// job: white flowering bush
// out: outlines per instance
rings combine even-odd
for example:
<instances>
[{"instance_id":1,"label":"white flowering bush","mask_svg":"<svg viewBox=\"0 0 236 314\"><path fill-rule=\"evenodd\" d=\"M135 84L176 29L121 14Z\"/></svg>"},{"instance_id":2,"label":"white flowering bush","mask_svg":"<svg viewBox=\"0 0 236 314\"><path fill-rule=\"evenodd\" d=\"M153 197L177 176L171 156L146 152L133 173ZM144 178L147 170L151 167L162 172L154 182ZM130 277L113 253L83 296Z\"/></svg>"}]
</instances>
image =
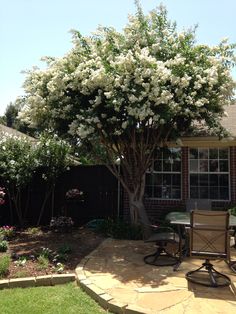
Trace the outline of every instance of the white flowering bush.
<instances>
[{"instance_id":1,"label":"white flowering bush","mask_svg":"<svg viewBox=\"0 0 236 314\"><path fill-rule=\"evenodd\" d=\"M12 214L14 208L18 218L19 224L23 225L28 208L30 193L27 190L35 172L40 167L43 179L46 181L46 191L44 199L41 206L40 214L38 220L38 224L39 224L47 202L51 196L52 215L53 214L54 200L54 192L56 180L61 173L67 169L69 162L69 158L70 146L64 141L60 139L55 135L47 134L42 134L36 143L32 143L25 137L20 137L3 133L0 139L0 176L8 194L9 204ZM5 190L0 187L0 204L4 203ZM27 199L24 205L22 202L22 193L27 193Z\"/></svg>"},{"instance_id":2,"label":"white flowering bush","mask_svg":"<svg viewBox=\"0 0 236 314\"><path fill-rule=\"evenodd\" d=\"M138 216L143 220L147 220L142 202L145 182L145 174L155 149L170 139L177 138L200 122L218 135L223 135L223 130L219 122L224 112L223 105L229 105L233 96L234 82L230 73L230 68L235 62L234 52L235 46L224 40L217 46L211 47L195 43L195 29L177 33L176 25L168 20L166 8L162 7L152 11L146 17L137 4L137 14L129 17L129 21L122 33L112 28L100 27L92 37L84 37L77 31L73 32L74 48L61 59L47 58L48 66L46 70L35 69L29 72L24 85L27 96L26 104L20 114L20 118L32 126L39 125L49 125L57 129L67 126L71 134L80 141L93 143L96 137L105 151L106 162L110 169L119 179L129 195L132 220L137 221ZM122 172L118 172L114 162L118 157L121 162Z\"/></svg>"},{"instance_id":3,"label":"white flowering bush","mask_svg":"<svg viewBox=\"0 0 236 314\"><path fill-rule=\"evenodd\" d=\"M0 205L3 205L5 202L5 198L4 200L5 196L5 189L2 187L0 187Z\"/></svg>"},{"instance_id":4,"label":"white flowering bush","mask_svg":"<svg viewBox=\"0 0 236 314\"><path fill-rule=\"evenodd\" d=\"M46 183L46 190L44 200L41 206L40 213L37 221L37 225L39 225L41 221L42 216L44 212L46 204L51 196L51 213L53 217L54 205L54 196L56 180L69 166L72 162L69 157L70 151L70 145L55 134L44 133L40 136L39 140L36 145L35 150L35 154L41 168L42 173L42 177Z\"/></svg>"},{"instance_id":5,"label":"white flowering bush","mask_svg":"<svg viewBox=\"0 0 236 314\"><path fill-rule=\"evenodd\" d=\"M26 137L20 137L12 135L6 133L2 133L0 140L0 175L5 187L8 194L9 204L12 212L13 207L15 208L18 218L20 224L23 225L23 210L21 200L21 194L30 182L32 178L33 174L35 170L38 165L38 162L35 156L35 152L33 147Z\"/></svg>"}]
</instances>

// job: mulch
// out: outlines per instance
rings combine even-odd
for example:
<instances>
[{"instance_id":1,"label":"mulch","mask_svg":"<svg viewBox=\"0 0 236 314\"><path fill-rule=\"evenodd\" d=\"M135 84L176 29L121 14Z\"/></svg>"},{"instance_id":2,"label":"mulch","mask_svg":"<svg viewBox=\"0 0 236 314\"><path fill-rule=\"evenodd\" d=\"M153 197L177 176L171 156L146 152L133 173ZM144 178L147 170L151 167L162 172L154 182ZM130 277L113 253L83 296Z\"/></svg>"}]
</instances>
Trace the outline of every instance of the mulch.
<instances>
[{"instance_id":1,"label":"mulch","mask_svg":"<svg viewBox=\"0 0 236 314\"><path fill-rule=\"evenodd\" d=\"M38 257L43 248L49 249L53 252L57 252L60 247L70 246L71 252L66 255L66 260L63 260L64 270L62 273L69 273L74 272L76 267L82 259L97 247L104 239L104 237L85 227L81 227L72 230L72 232L66 233L58 233L48 230L41 230L34 234L30 230L17 231L15 237L9 241L9 247L8 252L12 257L12 261L11 261L8 274L5 278L13 278L31 276L35 276L52 274L56 272L55 267L56 263L50 260L47 268L41 269L37 260ZM26 263L23 265L19 265L18 261L22 260L22 259L26 258ZM0 253L0 255L4 253Z\"/></svg>"}]
</instances>

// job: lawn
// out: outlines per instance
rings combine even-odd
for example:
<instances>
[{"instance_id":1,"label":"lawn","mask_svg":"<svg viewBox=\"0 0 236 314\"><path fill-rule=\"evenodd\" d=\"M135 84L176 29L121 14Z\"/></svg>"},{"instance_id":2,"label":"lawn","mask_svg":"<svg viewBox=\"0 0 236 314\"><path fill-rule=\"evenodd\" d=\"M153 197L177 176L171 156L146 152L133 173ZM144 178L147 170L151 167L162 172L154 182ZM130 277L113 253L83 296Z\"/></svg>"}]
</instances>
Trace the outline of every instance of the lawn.
<instances>
[{"instance_id":1,"label":"lawn","mask_svg":"<svg viewBox=\"0 0 236 314\"><path fill-rule=\"evenodd\" d=\"M46 287L24 288L6 289L0 291L0 314L43 314L71 314L76 313L87 314L108 313L104 310L74 283L69 283L71 284Z\"/></svg>"}]
</instances>

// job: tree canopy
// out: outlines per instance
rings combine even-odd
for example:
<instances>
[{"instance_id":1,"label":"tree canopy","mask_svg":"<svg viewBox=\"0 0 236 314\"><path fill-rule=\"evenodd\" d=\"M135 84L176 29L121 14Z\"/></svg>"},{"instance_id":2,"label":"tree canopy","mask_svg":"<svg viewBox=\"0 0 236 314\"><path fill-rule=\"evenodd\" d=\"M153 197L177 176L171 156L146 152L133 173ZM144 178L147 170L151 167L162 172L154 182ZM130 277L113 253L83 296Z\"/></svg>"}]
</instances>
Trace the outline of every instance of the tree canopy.
<instances>
[{"instance_id":1,"label":"tree canopy","mask_svg":"<svg viewBox=\"0 0 236 314\"><path fill-rule=\"evenodd\" d=\"M85 142L93 148L93 143L98 141L103 150L102 156L111 170L120 180L129 195L132 212L144 219L142 205L145 181L145 173L151 162L155 149L172 139L176 139L195 126L197 122L203 124L217 134L222 136L223 130L219 122L224 113L224 105L229 105L233 97L234 83L229 69L235 64L234 50L236 46L224 40L217 46L211 47L205 45L197 44L195 38L195 28L178 32L176 25L168 19L166 8L162 6L145 16L138 4L136 15L129 16L129 20L122 33L113 28L101 27L90 37L84 37L77 31L73 31L74 48L60 59L46 58L48 66L46 70L34 69L28 72L24 86L27 94L26 104L20 114L21 119L31 125L49 126L62 133L68 131L80 142ZM118 172L114 162L118 157L121 161L122 173Z\"/></svg>"}]
</instances>

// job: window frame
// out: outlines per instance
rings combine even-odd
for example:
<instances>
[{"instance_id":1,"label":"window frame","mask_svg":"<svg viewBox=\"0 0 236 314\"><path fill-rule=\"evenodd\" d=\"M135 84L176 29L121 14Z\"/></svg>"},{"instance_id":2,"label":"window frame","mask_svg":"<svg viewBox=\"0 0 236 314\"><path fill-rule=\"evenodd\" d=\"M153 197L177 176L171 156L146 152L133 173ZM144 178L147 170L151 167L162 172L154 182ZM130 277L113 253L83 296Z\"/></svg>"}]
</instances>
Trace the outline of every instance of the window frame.
<instances>
[{"instance_id":1,"label":"window frame","mask_svg":"<svg viewBox=\"0 0 236 314\"><path fill-rule=\"evenodd\" d=\"M231 169L230 164L231 166L230 153L230 147L221 147L217 146L211 147L204 147L198 146L200 147L188 147L188 183L189 181L188 188L188 192L189 198L191 198L190 193L191 190L190 179L191 174L208 174L206 175L215 174L219 175L222 174L227 174L228 176L228 199L215 199L207 198L214 202L230 202L231 200ZM218 159L217 157L218 162L221 160L227 160L219 158L219 150L222 149L227 149L228 153L228 159L227 157L228 163L228 171L226 172L219 172L221 171L214 172L210 172L209 161L210 160L209 155L210 157L209 150L212 149L217 149L218 151ZM207 149L208 151L208 171L206 172L199 172L199 166L197 172L191 172L190 167L190 160L195 160L192 158L190 158L190 150L192 149L197 149L198 151L198 157L196 160L200 161L199 154L199 149Z\"/></svg>"},{"instance_id":2,"label":"window frame","mask_svg":"<svg viewBox=\"0 0 236 314\"><path fill-rule=\"evenodd\" d=\"M148 196L145 198L149 200L168 201L181 201L182 199L182 195L183 191L182 184L183 177L182 170L183 169L182 164L182 148L180 147L168 147L168 149L172 149L170 150L177 148L179 149L181 158L180 163L180 171L155 171L153 165L153 164L155 160L152 160L152 165L151 169L153 170L148 170L146 171L146 175L149 174L162 174L160 175L167 174L176 174L180 175L180 198L161 198L152 196ZM163 151L162 153L162 157L161 161L165 160L163 157ZM148 183L145 183L145 188L147 184ZM151 185L152 187L155 185Z\"/></svg>"}]
</instances>

